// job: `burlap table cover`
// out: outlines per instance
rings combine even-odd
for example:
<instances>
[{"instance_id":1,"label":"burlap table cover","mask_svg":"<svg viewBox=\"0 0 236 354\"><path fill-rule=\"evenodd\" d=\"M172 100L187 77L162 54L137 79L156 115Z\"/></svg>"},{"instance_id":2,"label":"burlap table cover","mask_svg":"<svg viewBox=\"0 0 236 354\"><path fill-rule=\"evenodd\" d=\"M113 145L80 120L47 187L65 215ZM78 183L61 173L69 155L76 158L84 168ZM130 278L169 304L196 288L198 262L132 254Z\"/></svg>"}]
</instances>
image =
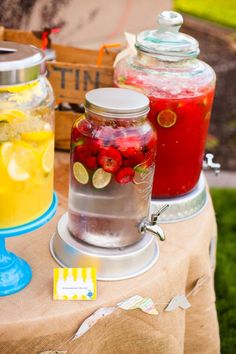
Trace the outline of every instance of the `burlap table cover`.
<instances>
[{"instance_id":1,"label":"burlap table cover","mask_svg":"<svg viewBox=\"0 0 236 354\"><path fill-rule=\"evenodd\" d=\"M129 280L113 282L98 282L98 293L97 300L92 302L80 301L52 301L53 268L58 266L49 254L49 240L55 229L57 221L67 208L68 170L68 154L59 153L56 158L56 187L60 202L58 211L55 218L47 225L33 233L17 238L7 240L8 248L28 261L32 267L33 273L33 278L29 286L20 293L0 298L0 354L32 354L51 349L67 349L69 354L80 354L146 353L179 354L183 353L192 354L216 354L220 352L218 326L215 303L212 263L214 257L210 259L209 250L211 240L216 238L216 225L214 212L210 197L206 207L199 215L188 221L163 225L167 235L167 240L160 244L160 257L156 265L145 274ZM127 311L119 309L112 314L100 320L89 331L76 341L59 346L73 335L85 318L101 307L113 306L122 300L136 294L152 298L157 305L160 314L156 316L146 314L138 310ZM172 312L163 312L164 304L176 295L188 293L193 287L196 280L205 274L211 275L211 279L202 286L198 293L189 297L192 307L186 310L178 309Z\"/></svg>"}]
</instances>

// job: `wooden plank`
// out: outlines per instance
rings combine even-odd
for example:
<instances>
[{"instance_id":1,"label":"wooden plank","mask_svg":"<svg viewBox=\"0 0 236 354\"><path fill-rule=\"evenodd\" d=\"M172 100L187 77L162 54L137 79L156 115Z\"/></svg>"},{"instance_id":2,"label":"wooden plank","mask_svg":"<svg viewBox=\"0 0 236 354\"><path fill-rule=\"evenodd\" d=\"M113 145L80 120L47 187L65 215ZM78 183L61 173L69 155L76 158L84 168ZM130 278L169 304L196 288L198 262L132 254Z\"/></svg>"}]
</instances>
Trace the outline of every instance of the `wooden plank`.
<instances>
[{"instance_id":1,"label":"wooden plank","mask_svg":"<svg viewBox=\"0 0 236 354\"><path fill-rule=\"evenodd\" d=\"M67 46L57 45L59 44L53 44L52 47L56 52L56 60L59 61L71 63L92 64L96 65L98 55L98 51L94 50L84 49ZM6 41L11 41L19 43L27 44L31 44L41 48L43 42L35 36L32 32L27 32L19 30L5 29L5 34L4 36ZM102 63L104 65L112 65L116 56L117 52L113 50L109 50L104 52Z\"/></svg>"},{"instance_id":2,"label":"wooden plank","mask_svg":"<svg viewBox=\"0 0 236 354\"><path fill-rule=\"evenodd\" d=\"M0 40L3 41L4 40L4 36L5 28L2 26L0 26Z\"/></svg>"},{"instance_id":3,"label":"wooden plank","mask_svg":"<svg viewBox=\"0 0 236 354\"><path fill-rule=\"evenodd\" d=\"M55 143L56 149L65 150L70 150L70 143L71 131L74 121L79 118L82 114L72 112L70 111L66 112L60 111L55 111Z\"/></svg>"},{"instance_id":4,"label":"wooden plank","mask_svg":"<svg viewBox=\"0 0 236 354\"><path fill-rule=\"evenodd\" d=\"M106 66L97 67L96 65L74 64L63 63L57 62L48 62L47 66L48 70L49 80L53 86L56 102L83 103L85 94L89 90L100 87L109 87L113 85L113 68Z\"/></svg>"},{"instance_id":5,"label":"wooden plank","mask_svg":"<svg viewBox=\"0 0 236 354\"><path fill-rule=\"evenodd\" d=\"M34 45L38 47L41 47L42 43L43 42L31 33L33 32L28 32L20 30L10 29L5 29L4 39L7 41L11 41L24 44L30 44Z\"/></svg>"}]
</instances>

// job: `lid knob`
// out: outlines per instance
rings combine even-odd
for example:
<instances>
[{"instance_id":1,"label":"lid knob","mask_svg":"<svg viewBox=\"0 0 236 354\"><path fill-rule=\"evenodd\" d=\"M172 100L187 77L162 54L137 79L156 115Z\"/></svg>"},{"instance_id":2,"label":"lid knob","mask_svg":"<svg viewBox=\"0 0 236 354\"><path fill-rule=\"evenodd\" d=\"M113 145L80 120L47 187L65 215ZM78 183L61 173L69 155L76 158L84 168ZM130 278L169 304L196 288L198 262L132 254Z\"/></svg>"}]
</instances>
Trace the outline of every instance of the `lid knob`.
<instances>
[{"instance_id":1,"label":"lid knob","mask_svg":"<svg viewBox=\"0 0 236 354\"><path fill-rule=\"evenodd\" d=\"M157 18L157 22L159 25L158 33L165 32L170 32L177 33L183 23L183 18L179 13L172 11L164 11L160 13Z\"/></svg>"}]
</instances>

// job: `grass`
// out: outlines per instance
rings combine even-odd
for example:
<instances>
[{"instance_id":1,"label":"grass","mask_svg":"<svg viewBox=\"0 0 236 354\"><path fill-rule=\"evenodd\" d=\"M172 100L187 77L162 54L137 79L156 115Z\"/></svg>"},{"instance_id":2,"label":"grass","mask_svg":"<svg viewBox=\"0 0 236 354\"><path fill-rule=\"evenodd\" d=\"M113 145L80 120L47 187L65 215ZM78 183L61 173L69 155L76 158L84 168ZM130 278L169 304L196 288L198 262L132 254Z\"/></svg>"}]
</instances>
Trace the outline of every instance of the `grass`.
<instances>
[{"instance_id":1,"label":"grass","mask_svg":"<svg viewBox=\"0 0 236 354\"><path fill-rule=\"evenodd\" d=\"M225 354L236 353L236 189L212 189L211 192L216 213L218 228L217 265L216 270L215 282L217 301L216 303L220 328L221 344L221 354Z\"/></svg>"},{"instance_id":2,"label":"grass","mask_svg":"<svg viewBox=\"0 0 236 354\"><path fill-rule=\"evenodd\" d=\"M174 6L176 10L208 20L227 26L231 27L236 28L236 0L174 0Z\"/></svg>"}]
</instances>

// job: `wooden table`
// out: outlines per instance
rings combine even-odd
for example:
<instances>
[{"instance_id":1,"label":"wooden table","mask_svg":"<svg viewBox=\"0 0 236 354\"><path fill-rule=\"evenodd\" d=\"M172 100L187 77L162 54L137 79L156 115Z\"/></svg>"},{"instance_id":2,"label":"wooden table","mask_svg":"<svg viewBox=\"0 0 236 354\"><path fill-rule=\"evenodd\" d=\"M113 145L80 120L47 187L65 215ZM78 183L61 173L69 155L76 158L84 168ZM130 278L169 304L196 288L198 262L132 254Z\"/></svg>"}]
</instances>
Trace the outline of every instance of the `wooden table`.
<instances>
[{"instance_id":1,"label":"wooden table","mask_svg":"<svg viewBox=\"0 0 236 354\"><path fill-rule=\"evenodd\" d=\"M53 268L58 266L52 258L49 252L49 242L60 216L67 210L67 203L69 160L69 153L56 153L55 186L59 199L59 206L57 214L50 223L37 231L22 237L9 239L7 243L8 248L28 261L33 271L33 277L29 286L19 293L6 297L0 298L0 354L32 354L51 349L56 349L73 335L85 318L101 307L115 305L120 301L136 294L143 296L151 297L157 305L160 314L156 316L148 315L138 310L127 311L119 310L99 321L94 327L78 340L71 343L67 343L63 348L68 350L68 354L77 353L87 354L138 353L151 353L176 354L183 353L196 354L219 353L219 343L218 324L215 310L212 263L215 259L209 257L209 246L211 241L216 239L216 226L214 212L210 197L204 210L197 216L187 221L163 225L168 239L160 245L160 258L154 267L144 274L133 279L113 282L98 282L98 293L97 300L92 302L74 301L53 301L52 297L53 277ZM195 281L206 273L212 278L201 287L196 295L188 297L192 307L187 310L183 310L179 308L172 312L164 312L165 304L176 295L186 294L192 289Z\"/></svg>"}]
</instances>

